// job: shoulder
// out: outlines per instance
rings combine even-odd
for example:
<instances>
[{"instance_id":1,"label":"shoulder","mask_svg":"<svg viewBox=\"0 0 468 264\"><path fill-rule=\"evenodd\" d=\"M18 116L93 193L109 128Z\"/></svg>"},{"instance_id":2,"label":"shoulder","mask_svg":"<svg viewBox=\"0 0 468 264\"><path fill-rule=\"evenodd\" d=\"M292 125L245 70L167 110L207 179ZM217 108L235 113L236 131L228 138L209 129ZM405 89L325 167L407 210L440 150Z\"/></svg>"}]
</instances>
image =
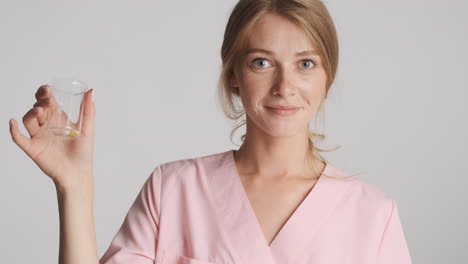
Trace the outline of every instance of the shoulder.
<instances>
[{"instance_id":1,"label":"shoulder","mask_svg":"<svg viewBox=\"0 0 468 264\"><path fill-rule=\"evenodd\" d=\"M179 174L183 172L189 171L193 171L195 169L202 167L217 167L226 163L229 159L229 154L231 154L231 150L227 150L229 151L225 151L212 154L183 159L175 160L170 161L159 164L155 169L160 169L162 173L167 174Z\"/></svg>"},{"instance_id":2,"label":"shoulder","mask_svg":"<svg viewBox=\"0 0 468 264\"><path fill-rule=\"evenodd\" d=\"M338 180L344 180L349 186L350 191L355 195L360 197L364 199L369 199L386 200L391 198L387 192L373 184L370 183L362 179L357 176L344 171L337 167L332 164L328 163L327 170L323 172L328 176L332 178L336 178Z\"/></svg>"},{"instance_id":3,"label":"shoulder","mask_svg":"<svg viewBox=\"0 0 468 264\"><path fill-rule=\"evenodd\" d=\"M347 190L344 198L348 204L352 205L357 210L362 211L366 211L374 213L379 212L385 217L385 215L389 215L392 211L395 205L395 200L385 191L381 188L354 175L352 175L332 165L330 165L329 173L345 181L347 185Z\"/></svg>"},{"instance_id":4,"label":"shoulder","mask_svg":"<svg viewBox=\"0 0 468 264\"><path fill-rule=\"evenodd\" d=\"M207 155L199 156L194 157L169 161L158 164L153 170L152 177L157 177L161 178L166 181L171 181L175 180L177 181L182 179L187 180L190 178L198 177L212 173L216 173L216 170L225 169L226 165L230 165L230 159L232 154L232 150L225 151Z\"/></svg>"}]
</instances>

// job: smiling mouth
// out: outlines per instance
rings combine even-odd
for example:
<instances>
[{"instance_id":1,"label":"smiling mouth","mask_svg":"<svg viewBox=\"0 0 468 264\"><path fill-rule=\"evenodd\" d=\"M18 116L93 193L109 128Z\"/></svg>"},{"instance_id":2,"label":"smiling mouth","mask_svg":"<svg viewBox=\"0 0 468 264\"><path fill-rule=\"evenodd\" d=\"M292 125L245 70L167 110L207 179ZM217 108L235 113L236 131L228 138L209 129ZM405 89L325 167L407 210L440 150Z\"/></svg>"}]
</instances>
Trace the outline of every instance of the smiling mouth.
<instances>
[{"instance_id":1,"label":"smiling mouth","mask_svg":"<svg viewBox=\"0 0 468 264\"><path fill-rule=\"evenodd\" d=\"M271 112L277 115L284 116L289 116L294 114L299 110L302 108L293 108L285 109L273 108L266 106L264 107L269 110Z\"/></svg>"},{"instance_id":2,"label":"smiling mouth","mask_svg":"<svg viewBox=\"0 0 468 264\"><path fill-rule=\"evenodd\" d=\"M266 106L264 107L270 108L284 110L293 110L298 108L300 107L290 106L284 106L280 105L276 105L274 106Z\"/></svg>"}]
</instances>

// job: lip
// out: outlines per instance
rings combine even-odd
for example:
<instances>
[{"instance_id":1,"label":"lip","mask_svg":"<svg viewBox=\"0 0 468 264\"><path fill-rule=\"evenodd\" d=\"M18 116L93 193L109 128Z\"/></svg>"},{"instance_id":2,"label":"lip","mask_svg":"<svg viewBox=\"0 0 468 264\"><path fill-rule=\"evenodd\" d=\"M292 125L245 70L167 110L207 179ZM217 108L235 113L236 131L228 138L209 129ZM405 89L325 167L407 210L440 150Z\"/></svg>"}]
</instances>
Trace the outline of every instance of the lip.
<instances>
[{"instance_id":1,"label":"lip","mask_svg":"<svg viewBox=\"0 0 468 264\"><path fill-rule=\"evenodd\" d=\"M278 115L283 116L289 116L294 114L301 109L296 107L294 108L283 109L279 108L274 108L266 106L265 106L268 110Z\"/></svg>"},{"instance_id":2,"label":"lip","mask_svg":"<svg viewBox=\"0 0 468 264\"><path fill-rule=\"evenodd\" d=\"M271 108L283 110L293 110L298 108L299 107L291 106L275 105L271 106L267 106L265 107Z\"/></svg>"}]
</instances>

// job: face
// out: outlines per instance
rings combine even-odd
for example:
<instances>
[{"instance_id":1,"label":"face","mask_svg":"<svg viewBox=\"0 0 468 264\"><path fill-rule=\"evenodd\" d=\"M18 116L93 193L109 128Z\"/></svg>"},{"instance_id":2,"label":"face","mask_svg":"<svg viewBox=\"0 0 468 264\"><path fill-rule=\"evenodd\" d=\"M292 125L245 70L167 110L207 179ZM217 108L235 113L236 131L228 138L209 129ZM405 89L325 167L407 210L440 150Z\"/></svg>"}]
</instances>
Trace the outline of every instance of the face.
<instances>
[{"instance_id":1,"label":"face","mask_svg":"<svg viewBox=\"0 0 468 264\"><path fill-rule=\"evenodd\" d=\"M325 93L326 77L320 56L316 52L310 41L300 28L285 18L275 14L267 14L260 18L251 30L247 38L246 51L240 58L239 62L234 68L234 74L230 84L239 87L240 96L247 116L247 125L251 124L272 136L282 136L307 135L309 130L309 122L316 114L321 100ZM293 113L270 109L278 106L298 107L297 111Z\"/></svg>"}]
</instances>

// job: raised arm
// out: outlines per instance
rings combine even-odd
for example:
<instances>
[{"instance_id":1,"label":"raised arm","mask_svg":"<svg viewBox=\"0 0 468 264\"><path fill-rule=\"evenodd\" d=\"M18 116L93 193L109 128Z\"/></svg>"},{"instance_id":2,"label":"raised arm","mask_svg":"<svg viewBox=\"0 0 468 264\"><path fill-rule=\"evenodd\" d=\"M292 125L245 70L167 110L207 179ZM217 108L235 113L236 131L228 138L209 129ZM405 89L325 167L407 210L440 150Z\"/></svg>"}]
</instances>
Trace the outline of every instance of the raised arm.
<instances>
[{"instance_id":1,"label":"raised arm","mask_svg":"<svg viewBox=\"0 0 468 264\"><path fill-rule=\"evenodd\" d=\"M96 240L93 205L93 184L85 184L79 188L69 189L63 189L57 188L57 194L60 224L59 264L99 264Z\"/></svg>"},{"instance_id":2,"label":"raised arm","mask_svg":"<svg viewBox=\"0 0 468 264\"><path fill-rule=\"evenodd\" d=\"M37 91L35 95L37 101L33 106L23 117L22 121L30 137L21 134L16 119L10 119L10 133L14 142L18 145L55 184L57 192L60 221L60 231L59 264L98 264L98 258L94 226L93 207L93 166L94 132L95 106L92 97L92 90L88 90L83 98L82 134L71 140L59 140L47 129L48 119L48 113L57 113L61 110L52 93L50 87L43 85Z\"/></svg>"}]
</instances>

